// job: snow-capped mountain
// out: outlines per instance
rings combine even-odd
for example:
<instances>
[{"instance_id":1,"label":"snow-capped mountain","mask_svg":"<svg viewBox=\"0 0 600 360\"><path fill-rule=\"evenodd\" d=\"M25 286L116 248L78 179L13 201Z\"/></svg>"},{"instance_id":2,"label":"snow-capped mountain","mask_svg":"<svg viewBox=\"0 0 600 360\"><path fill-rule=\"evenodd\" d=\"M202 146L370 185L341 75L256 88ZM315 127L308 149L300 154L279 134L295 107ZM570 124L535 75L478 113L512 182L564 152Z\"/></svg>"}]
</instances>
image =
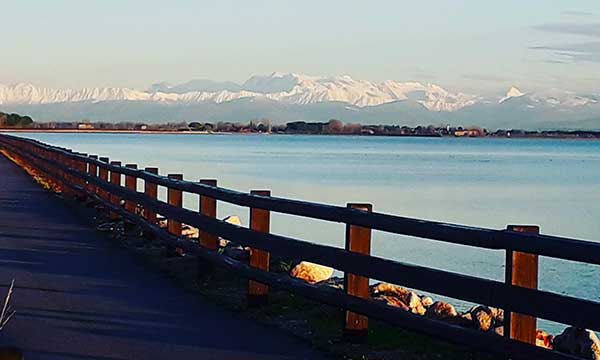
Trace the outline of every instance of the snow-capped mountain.
<instances>
[{"instance_id":1,"label":"snow-capped mountain","mask_svg":"<svg viewBox=\"0 0 600 360\"><path fill-rule=\"evenodd\" d=\"M145 91L126 88L90 88L77 90L41 88L28 84L19 84L0 87L0 104L43 104L85 101L93 102L112 101L134 101L179 102L188 103L210 101L218 103L244 98L259 98L292 104L308 104L324 102L341 102L360 107L374 106L397 101L407 100L411 94L416 94L420 97L417 101L430 111L452 111L474 104L475 96L458 93L450 93L438 85L413 82L386 81L379 83L354 79L347 75L335 77L321 77L292 74L274 73L268 76L253 76L242 85L229 82L220 83L208 80L195 80L181 85L173 86L167 83L154 84L149 90Z\"/></svg>"},{"instance_id":2,"label":"snow-capped mountain","mask_svg":"<svg viewBox=\"0 0 600 360\"><path fill-rule=\"evenodd\" d=\"M117 88L56 89L39 87L29 84L0 85L0 110L18 112L30 115L37 121L78 121L85 118L95 121L133 121L154 122L177 121L247 121L253 118L269 118L278 123L297 120L326 121L333 118L366 124L389 124L416 125L432 124L477 125L492 128L504 127L541 128L588 128L600 129L600 94L582 94L556 89L533 92L520 90L515 85L503 94L481 96L449 91L438 85L418 82L404 82L389 80L381 82L358 80L346 75L333 77L312 76L289 73L274 73L266 76L253 76L242 84L204 80L194 80L178 85L158 83L145 90Z\"/></svg>"}]
</instances>

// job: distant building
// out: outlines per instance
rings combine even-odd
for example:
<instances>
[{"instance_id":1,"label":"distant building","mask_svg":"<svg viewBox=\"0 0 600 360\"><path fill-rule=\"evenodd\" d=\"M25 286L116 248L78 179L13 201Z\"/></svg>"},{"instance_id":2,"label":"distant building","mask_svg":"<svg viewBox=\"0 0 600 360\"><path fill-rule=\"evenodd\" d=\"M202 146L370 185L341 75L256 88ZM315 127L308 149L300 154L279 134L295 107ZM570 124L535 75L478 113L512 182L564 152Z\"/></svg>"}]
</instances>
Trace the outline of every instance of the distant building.
<instances>
[{"instance_id":1,"label":"distant building","mask_svg":"<svg viewBox=\"0 0 600 360\"><path fill-rule=\"evenodd\" d=\"M465 129L467 130L461 129L463 130L455 130L453 135L456 137L478 137L483 136L482 130L478 129Z\"/></svg>"},{"instance_id":2,"label":"distant building","mask_svg":"<svg viewBox=\"0 0 600 360\"><path fill-rule=\"evenodd\" d=\"M94 129L94 126L92 124L88 123L80 123L77 125L77 129L80 130L90 130Z\"/></svg>"}]
</instances>

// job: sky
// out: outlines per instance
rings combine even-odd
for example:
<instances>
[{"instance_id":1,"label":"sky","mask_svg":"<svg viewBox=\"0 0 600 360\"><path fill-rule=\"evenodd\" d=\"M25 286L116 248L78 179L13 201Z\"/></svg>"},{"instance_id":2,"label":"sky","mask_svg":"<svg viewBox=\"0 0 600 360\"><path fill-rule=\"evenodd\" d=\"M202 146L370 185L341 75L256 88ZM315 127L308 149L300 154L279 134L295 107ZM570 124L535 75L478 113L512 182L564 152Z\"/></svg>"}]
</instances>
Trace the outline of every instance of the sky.
<instances>
[{"instance_id":1,"label":"sky","mask_svg":"<svg viewBox=\"0 0 600 360\"><path fill-rule=\"evenodd\" d=\"M481 94L504 91L513 84L526 92L554 88L583 93L600 91L600 0L459 1L439 0L420 1L256 0L189 1L185 0L104 0L100 1L44 0L0 0L2 27L0 31L0 84L26 82L45 87L71 88L112 86L145 89L151 84L162 81L178 83L200 78L241 82L256 74L269 74L275 71L331 76L346 74L358 79L432 82L452 90Z\"/></svg>"}]
</instances>

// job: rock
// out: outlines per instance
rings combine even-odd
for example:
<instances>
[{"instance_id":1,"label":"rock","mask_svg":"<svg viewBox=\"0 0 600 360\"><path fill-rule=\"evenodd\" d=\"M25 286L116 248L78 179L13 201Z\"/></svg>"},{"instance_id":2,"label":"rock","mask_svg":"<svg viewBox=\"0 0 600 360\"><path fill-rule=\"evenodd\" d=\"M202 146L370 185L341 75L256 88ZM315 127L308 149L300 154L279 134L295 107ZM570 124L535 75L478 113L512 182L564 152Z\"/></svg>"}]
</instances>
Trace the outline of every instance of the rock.
<instances>
[{"instance_id":1,"label":"rock","mask_svg":"<svg viewBox=\"0 0 600 360\"><path fill-rule=\"evenodd\" d=\"M302 261L292 268L290 274L292 277L300 279L312 284L327 280L333 275L333 268L305 261Z\"/></svg>"},{"instance_id":2,"label":"rock","mask_svg":"<svg viewBox=\"0 0 600 360\"><path fill-rule=\"evenodd\" d=\"M554 350L565 353L580 356L586 359L600 360L600 341L595 333L592 331L580 328L572 327L568 327L559 335L554 338L553 343Z\"/></svg>"},{"instance_id":3,"label":"rock","mask_svg":"<svg viewBox=\"0 0 600 360\"><path fill-rule=\"evenodd\" d=\"M344 288L344 279L340 277L331 277L330 279L320 282L319 285L331 287L339 290L343 290Z\"/></svg>"},{"instance_id":4,"label":"rock","mask_svg":"<svg viewBox=\"0 0 600 360\"><path fill-rule=\"evenodd\" d=\"M242 223L239 217L235 215L232 215L225 217L222 221L226 222L230 224L238 226L242 226Z\"/></svg>"},{"instance_id":5,"label":"rock","mask_svg":"<svg viewBox=\"0 0 600 360\"><path fill-rule=\"evenodd\" d=\"M190 238L198 238L199 236L199 229L192 227L186 224L183 224L182 227L182 236Z\"/></svg>"},{"instance_id":6,"label":"rock","mask_svg":"<svg viewBox=\"0 0 600 360\"><path fill-rule=\"evenodd\" d=\"M421 302L423 305L423 306L427 307L431 306L434 302L432 298L428 296L422 296L421 298Z\"/></svg>"},{"instance_id":7,"label":"rock","mask_svg":"<svg viewBox=\"0 0 600 360\"><path fill-rule=\"evenodd\" d=\"M412 292L408 295L406 303L412 313L420 315L424 315L426 312L426 310L421 301L421 299L416 293Z\"/></svg>"},{"instance_id":8,"label":"rock","mask_svg":"<svg viewBox=\"0 0 600 360\"><path fill-rule=\"evenodd\" d=\"M494 319L494 322L495 326L499 326L504 324L504 311L501 309L496 308L492 307L489 307L491 314Z\"/></svg>"},{"instance_id":9,"label":"rock","mask_svg":"<svg viewBox=\"0 0 600 360\"><path fill-rule=\"evenodd\" d=\"M238 226L242 226L242 223L239 217L235 215L230 215L221 220L230 224ZM230 241L219 237L219 247L225 248L230 242Z\"/></svg>"},{"instance_id":10,"label":"rock","mask_svg":"<svg viewBox=\"0 0 600 360\"><path fill-rule=\"evenodd\" d=\"M386 298L389 305L394 306L393 304L397 304L401 303L407 307L412 312L420 315L424 315L426 311L425 307L422 303L421 298L414 292L399 286L386 283L379 283L370 288L371 295L375 298ZM393 297L398 300L392 301L388 299ZM398 307L403 307L401 306L395 306Z\"/></svg>"},{"instance_id":11,"label":"rock","mask_svg":"<svg viewBox=\"0 0 600 360\"><path fill-rule=\"evenodd\" d=\"M387 283L379 283L370 287L371 294L375 296L375 295L379 295L394 296L398 297L405 302L406 302L411 291L399 286Z\"/></svg>"},{"instance_id":12,"label":"rock","mask_svg":"<svg viewBox=\"0 0 600 360\"><path fill-rule=\"evenodd\" d=\"M395 307L406 311L410 311L411 309L405 303L401 301L398 297L394 296L378 295L378 296L374 298L374 300L386 303L389 306Z\"/></svg>"},{"instance_id":13,"label":"rock","mask_svg":"<svg viewBox=\"0 0 600 360\"><path fill-rule=\"evenodd\" d=\"M458 315L456 310L453 305L442 301L438 301L429 306L425 314L427 317L435 319L444 319L456 317Z\"/></svg>"},{"instance_id":14,"label":"rock","mask_svg":"<svg viewBox=\"0 0 600 360\"><path fill-rule=\"evenodd\" d=\"M536 332L536 345L540 347L548 348L549 349L553 349L553 343L554 337L546 332L538 329Z\"/></svg>"},{"instance_id":15,"label":"rock","mask_svg":"<svg viewBox=\"0 0 600 360\"><path fill-rule=\"evenodd\" d=\"M487 332L493 327L494 323L494 318L491 309L486 306L481 305L473 308L470 312L472 319L474 328L483 331Z\"/></svg>"}]
</instances>

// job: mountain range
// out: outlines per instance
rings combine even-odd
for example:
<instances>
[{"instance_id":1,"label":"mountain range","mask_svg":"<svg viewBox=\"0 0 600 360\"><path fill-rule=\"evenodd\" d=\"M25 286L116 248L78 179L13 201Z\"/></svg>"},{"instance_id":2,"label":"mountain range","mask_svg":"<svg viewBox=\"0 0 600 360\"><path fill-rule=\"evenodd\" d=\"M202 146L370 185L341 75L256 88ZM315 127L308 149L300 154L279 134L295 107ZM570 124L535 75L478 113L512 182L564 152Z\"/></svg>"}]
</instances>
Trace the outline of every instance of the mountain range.
<instances>
[{"instance_id":1,"label":"mountain range","mask_svg":"<svg viewBox=\"0 0 600 360\"><path fill-rule=\"evenodd\" d=\"M38 87L31 84L0 85L0 111L30 114L36 121L79 121L83 119L112 122L125 121L148 122L187 121L202 121L213 122L224 121L245 122L251 119L268 118L277 123L299 120L312 121L326 121L334 117L347 122L359 122L365 124L396 124L412 126L422 124L478 125L489 128L565 129L600 129L600 94L579 94L552 88L540 93L524 92L512 86L506 93L495 96L475 95L449 91L436 84L387 80L382 82L356 80L349 76L326 77L277 72L266 76L253 76L242 84L204 80L193 80L182 84L174 85L164 82L154 84L145 90L118 88L55 89Z\"/></svg>"}]
</instances>

